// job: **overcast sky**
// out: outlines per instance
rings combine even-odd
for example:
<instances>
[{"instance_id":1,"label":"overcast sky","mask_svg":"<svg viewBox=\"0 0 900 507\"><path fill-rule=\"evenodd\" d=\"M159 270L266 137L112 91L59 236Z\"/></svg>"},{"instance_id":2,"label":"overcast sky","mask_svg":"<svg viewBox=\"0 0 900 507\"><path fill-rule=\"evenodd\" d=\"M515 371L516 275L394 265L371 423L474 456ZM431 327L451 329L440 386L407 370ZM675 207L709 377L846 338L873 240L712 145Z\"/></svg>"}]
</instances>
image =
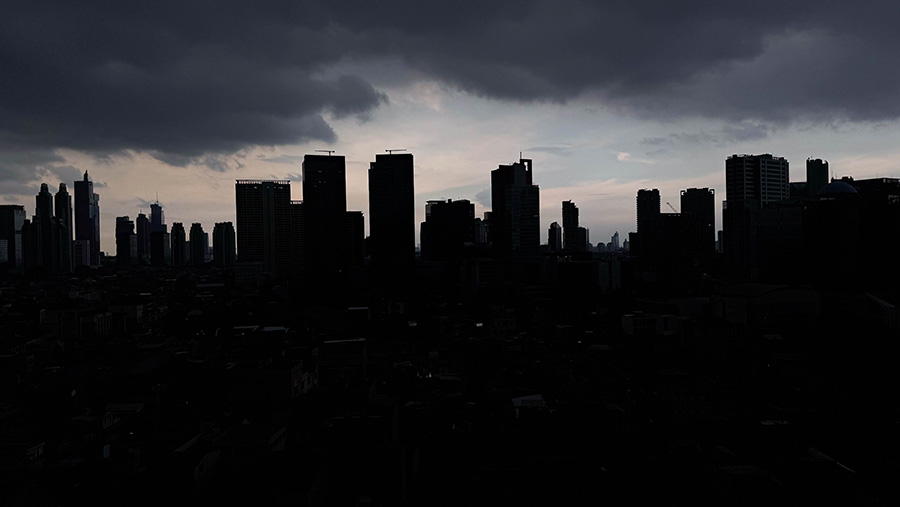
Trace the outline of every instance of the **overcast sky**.
<instances>
[{"instance_id":1,"label":"overcast sky","mask_svg":"<svg viewBox=\"0 0 900 507\"><path fill-rule=\"evenodd\" d=\"M663 203L679 208L679 190L690 187L715 187L719 214L724 193L724 158L735 153L772 153L790 160L792 181L804 181L806 157L829 159L834 176L900 176L900 67L895 60L900 43L900 2L876 1L854 4L844 1L731 3L718 1L381 1L167 2L0 0L0 203L24 204L30 216L41 183L71 185L87 169L101 197L102 248L112 253L115 216L145 214L158 192L169 222L201 222L208 232L216 221L234 221L234 179L241 178L292 179L293 198L302 199L300 161L315 149L332 149L347 157L348 208L368 213L366 170L377 152L402 147L415 154L417 221L423 220L425 200L443 197L476 201L478 215L490 207L490 170L523 157L534 159L535 183L541 187L541 228L561 219L561 200L574 200L593 243L635 230L635 191L659 187Z\"/></svg>"}]
</instances>

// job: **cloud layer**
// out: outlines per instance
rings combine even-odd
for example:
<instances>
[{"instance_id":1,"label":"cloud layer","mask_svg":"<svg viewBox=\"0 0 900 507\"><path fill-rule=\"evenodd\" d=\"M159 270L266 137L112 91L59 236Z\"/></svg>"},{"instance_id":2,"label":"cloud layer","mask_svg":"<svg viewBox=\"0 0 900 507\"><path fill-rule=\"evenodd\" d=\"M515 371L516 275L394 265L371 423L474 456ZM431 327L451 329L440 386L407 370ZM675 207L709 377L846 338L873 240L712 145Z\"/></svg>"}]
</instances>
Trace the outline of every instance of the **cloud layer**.
<instances>
[{"instance_id":1,"label":"cloud layer","mask_svg":"<svg viewBox=\"0 0 900 507\"><path fill-rule=\"evenodd\" d=\"M876 121L900 118L900 70L891 53L900 41L900 8L894 2L870 2L850 8L842 1L752 3L644 1L621 2L512 0L490 2L463 0L453 2L277 1L252 3L232 1L81 2L33 0L5 3L0 33L0 146L14 146L19 153L68 148L102 155L127 150L143 151L176 166L194 163L216 166L214 155L231 154L249 146L293 144L311 140L333 142L337 135L326 119L354 116L364 119L387 101L379 87L420 76L477 96L506 101L563 101L586 97L628 114L659 120L696 116L746 122L726 134L738 139L767 132L766 124L794 121ZM2 169L6 172L25 168L23 159ZM371 74L372 62L385 62L381 73Z\"/></svg>"}]
</instances>

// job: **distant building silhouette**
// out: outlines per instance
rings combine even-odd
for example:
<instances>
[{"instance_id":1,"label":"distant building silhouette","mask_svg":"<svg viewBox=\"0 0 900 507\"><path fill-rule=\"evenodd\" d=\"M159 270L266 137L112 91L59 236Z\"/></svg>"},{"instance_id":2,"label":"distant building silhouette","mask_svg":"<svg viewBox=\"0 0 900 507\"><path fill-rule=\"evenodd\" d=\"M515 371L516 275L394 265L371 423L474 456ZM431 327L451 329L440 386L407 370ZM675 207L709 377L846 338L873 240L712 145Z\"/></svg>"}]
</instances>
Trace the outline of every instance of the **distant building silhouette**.
<instances>
[{"instance_id":1,"label":"distant building silhouette","mask_svg":"<svg viewBox=\"0 0 900 507\"><path fill-rule=\"evenodd\" d=\"M73 246L74 228L73 203L71 195L69 194L65 183L60 183L59 187L54 199L55 216L58 222L58 226L64 230L60 232L59 259L61 271L67 273L71 272L74 266L73 261Z\"/></svg>"},{"instance_id":2,"label":"distant building silhouette","mask_svg":"<svg viewBox=\"0 0 900 507\"><path fill-rule=\"evenodd\" d=\"M165 225L162 225L163 229L151 232L150 264L154 266L172 266L171 240L170 235L165 229Z\"/></svg>"},{"instance_id":3,"label":"distant building silhouette","mask_svg":"<svg viewBox=\"0 0 900 507\"><path fill-rule=\"evenodd\" d=\"M163 206L157 201L151 204L150 229L151 233L158 231L166 232L167 230Z\"/></svg>"},{"instance_id":4,"label":"distant building silhouette","mask_svg":"<svg viewBox=\"0 0 900 507\"><path fill-rule=\"evenodd\" d=\"M761 155L732 155L726 159L726 199L723 205L724 252L727 265L733 277L739 279L755 279L758 274L759 245L758 241L759 211L771 204L788 199L790 194L789 179L789 165L786 159L768 154Z\"/></svg>"},{"instance_id":5,"label":"distant building silhouette","mask_svg":"<svg viewBox=\"0 0 900 507\"><path fill-rule=\"evenodd\" d=\"M293 278L301 280L306 276L305 269L305 209L302 200L292 200L290 204L291 228L291 274Z\"/></svg>"},{"instance_id":6,"label":"distant building silhouette","mask_svg":"<svg viewBox=\"0 0 900 507\"><path fill-rule=\"evenodd\" d=\"M142 264L146 263L150 254L150 244L151 222L145 214L139 213L135 221L136 228L137 248L137 263Z\"/></svg>"},{"instance_id":7,"label":"distant building silhouette","mask_svg":"<svg viewBox=\"0 0 900 507\"><path fill-rule=\"evenodd\" d=\"M174 222L171 229L171 246L172 266L178 268L185 267L188 257L186 232L182 223L178 222Z\"/></svg>"},{"instance_id":8,"label":"distant building silhouette","mask_svg":"<svg viewBox=\"0 0 900 507\"><path fill-rule=\"evenodd\" d=\"M373 274L378 283L389 282L396 285L404 277L408 282L415 269L415 230L414 167L413 155L409 153L395 153L391 154L377 154L375 162L371 162L368 172L369 206L370 257Z\"/></svg>"},{"instance_id":9,"label":"distant building silhouette","mask_svg":"<svg viewBox=\"0 0 900 507\"><path fill-rule=\"evenodd\" d=\"M629 236L631 241L631 252L636 256L640 256L644 255L646 248L644 238L648 229L648 223L656 219L660 214L661 199L658 189L641 189L637 191L636 204L636 224L637 230L635 234Z\"/></svg>"},{"instance_id":10,"label":"distant building silhouette","mask_svg":"<svg viewBox=\"0 0 900 507\"><path fill-rule=\"evenodd\" d=\"M577 206L571 201L563 201L562 204L563 249L569 251L574 251L578 250L576 245L577 241L577 230L579 226L579 212Z\"/></svg>"},{"instance_id":11,"label":"distant building silhouette","mask_svg":"<svg viewBox=\"0 0 900 507\"><path fill-rule=\"evenodd\" d=\"M134 229L134 222L127 216L121 216L116 218L116 227L115 231L116 245L116 264L122 266L131 265L135 263L137 259L137 238Z\"/></svg>"},{"instance_id":12,"label":"distant building silhouette","mask_svg":"<svg viewBox=\"0 0 900 507\"><path fill-rule=\"evenodd\" d=\"M432 261L458 261L463 258L466 245L472 246L475 241L475 208L474 204L467 200L430 200L426 202L425 215L425 220L421 225L420 233L421 243L421 254L424 259Z\"/></svg>"},{"instance_id":13,"label":"distant building silhouette","mask_svg":"<svg viewBox=\"0 0 900 507\"><path fill-rule=\"evenodd\" d=\"M86 170L82 181L75 181L74 213L75 217L75 236L76 240L89 242L91 266L100 266L100 199L98 194L94 193L93 185Z\"/></svg>"},{"instance_id":14,"label":"distant building silhouette","mask_svg":"<svg viewBox=\"0 0 900 507\"><path fill-rule=\"evenodd\" d=\"M715 222L715 193L714 189L706 188L690 188L681 191L681 213L686 214L692 213L698 215L701 228L701 251L705 254L712 254L715 250L716 233Z\"/></svg>"},{"instance_id":15,"label":"distant building silhouette","mask_svg":"<svg viewBox=\"0 0 900 507\"><path fill-rule=\"evenodd\" d=\"M539 252L540 242L540 204L539 187L533 184L533 168L531 159L522 159L510 165L501 165L491 173L491 188L492 208L489 227L489 236L496 258L509 261L531 261L536 259Z\"/></svg>"},{"instance_id":16,"label":"distant building silhouette","mask_svg":"<svg viewBox=\"0 0 900 507\"><path fill-rule=\"evenodd\" d=\"M806 161L806 188L808 198L815 199L819 191L829 183L829 163L825 160L808 158Z\"/></svg>"},{"instance_id":17,"label":"distant building silhouette","mask_svg":"<svg viewBox=\"0 0 900 507\"><path fill-rule=\"evenodd\" d=\"M562 229L558 222L552 222L549 228L548 233L548 247L551 252L557 252L562 250Z\"/></svg>"},{"instance_id":18,"label":"distant building silhouette","mask_svg":"<svg viewBox=\"0 0 900 507\"><path fill-rule=\"evenodd\" d=\"M289 276L291 269L291 197L290 180L237 180L235 188L236 196L237 255L240 262L263 263L265 270L272 276L279 278Z\"/></svg>"},{"instance_id":19,"label":"distant building silhouette","mask_svg":"<svg viewBox=\"0 0 900 507\"><path fill-rule=\"evenodd\" d=\"M346 270L347 249L346 218L346 181L344 156L320 155L308 155L304 155L303 168L303 196L306 270L312 283L330 283L341 280Z\"/></svg>"},{"instance_id":20,"label":"distant building silhouette","mask_svg":"<svg viewBox=\"0 0 900 507\"><path fill-rule=\"evenodd\" d=\"M223 267L231 266L234 264L236 251L235 238L235 231L232 222L219 222L214 225L213 234L213 261L216 266Z\"/></svg>"},{"instance_id":21,"label":"distant building silhouette","mask_svg":"<svg viewBox=\"0 0 900 507\"><path fill-rule=\"evenodd\" d=\"M24 206L20 205L0 205L0 272L4 271L19 270L23 268L24 261L23 256L23 244L22 229L26 219L26 212Z\"/></svg>"},{"instance_id":22,"label":"distant building silhouette","mask_svg":"<svg viewBox=\"0 0 900 507\"><path fill-rule=\"evenodd\" d=\"M207 244L208 246L208 239L200 223L192 223L189 233L190 250L190 259L192 267L202 267L205 263Z\"/></svg>"}]
</instances>

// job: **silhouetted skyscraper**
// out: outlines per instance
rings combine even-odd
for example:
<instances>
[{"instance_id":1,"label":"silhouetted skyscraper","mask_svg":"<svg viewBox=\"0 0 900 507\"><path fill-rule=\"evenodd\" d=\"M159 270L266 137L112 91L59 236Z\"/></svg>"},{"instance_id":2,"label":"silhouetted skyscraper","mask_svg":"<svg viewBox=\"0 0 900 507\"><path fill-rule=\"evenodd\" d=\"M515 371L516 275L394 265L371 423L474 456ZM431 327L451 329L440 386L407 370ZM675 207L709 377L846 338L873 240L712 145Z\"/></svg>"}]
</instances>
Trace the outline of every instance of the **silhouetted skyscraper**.
<instances>
[{"instance_id":1,"label":"silhouetted skyscraper","mask_svg":"<svg viewBox=\"0 0 900 507\"><path fill-rule=\"evenodd\" d=\"M549 228L548 233L548 247L551 252L562 251L562 229L558 222L552 222Z\"/></svg>"},{"instance_id":2,"label":"silhouetted skyscraper","mask_svg":"<svg viewBox=\"0 0 900 507\"><path fill-rule=\"evenodd\" d=\"M533 184L533 176L532 159L521 159L517 162L509 165L501 165L491 173L492 210L489 233L495 255L500 259L516 261L530 261L536 259L539 252L540 240L539 187Z\"/></svg>"},{"instance_id":3,"label":"silhouetted skyscraper","mask_svg":"<svg viewBox=\"0 0 900 507\"><path fill-rule=\"evenodd\" d=\"M192 267L202 267L205 263L207 239L204 231L200 223L192 223L189 234L190 250L190 259Z\"/></svg>"},{"instance_id":4,"label":"silhouetted skyscraper","mask_svg":"<svg viewBox=\"0 0 900 507\"><path fill-rule=\"evenodd\" d=\"M151 210L150 221L150 230L151 232L161 231L166 232L167 228L165 222L164 209L160 203L157 201L150 205Z\"/></svg>"},{"instance_id":5,"label":"silhouetted skyscraper","mask_svg":"<svg viewBox=\"0 0 900 507\"><path fill-rule=\"evenodd\" d=\"M375 162L371 162L368 174L369 193L370 255L374 275L378 278L390 278L393 284L399 282L399 277L410 277L414 271L415 257L415 231L414 166L413 155L409 153L377 154Z\"/></svg>"},{"instance_id":6,"label":"silhouetted skyscraper","mask_svg":"<svg viewBox=\"0 0 900 507\"><path fill-rule=\"evenodd\" d=\"M237 180L235 188L236 196L237 255L240 262L261 262L272 276L279 278L289 276L291 267L291 220L290 207L291 199L290 180Z\"/></svg>"},{"instance_id":7,"label":"silhouetted skyscraper","mask_svg":"<svg viewBox=\"0 0 900 507\"><path fill-rule=\"evenodd\" d=\"M231 222L222 222L214 224L213 235L213 258L214 264L221 267L232 266L234 263L236 250L235 241L235 231Z\"/></svg>"},{"instance_id":8,"label":"silhouetted skyscraper","mask_svg":"<svg viewBox=\"0 0 900 507\"><path fill-rule=\"evenodd\" d=\"M362 211L346 211L346 218L347 248L346 250L348 266L362 266L365 262L365 240L364 217Z\"/></svg>"},{"instance_id":9,"label":"silhouetted skyscraper","mask_svg":"<svg viewBox=\"0 0 900 507\"><path fill-rule=\"evenodd\" d=\"M90 256L90 262L92 266L99 266L100 260L100 218L99 195L94 193L93 184L86 171L82 181L75 181L75 203L74 207L75 223L75 236L77 240L89 242Z\"/></svg>"},{"instance_id":10,"label":"silhouetted skyscraper","mask_svg":"<svg viewBox=\"0 0 900 507\"><path fill-rule=\"evenodd\" d=\"M178 222L174 222L171 229L171 246L172 266L178 268L185 266L188 257L188 253L186 247L186 232L182 223Z\"/></svg>"},{"instance_id":11,"label":"silhouetted skyscraper","mask_svg":"<svg viewBox=\"0 0 900 507\"><path fill-rule=\"evenodd\" d=\"M828 184L829 172L829 165L827 161L820 159L814 159L808 158L806 162L806 187L809 198L815 198L817 193Z\"/></svg>"},{"instance_id":12,"label":"silhouetted skyscraper","mask_svg":"<svg viewBox=\"0 0 900 507\"><path fill-rule=\"evenodd\" d=\"M150 261L153 266L172 266L171 243L170 234L165 229L165 225L162 225L163 229L155 231L150 234L151 238Z\"/></svg>"},{"instance_id":13,"label":"silhouetted skyscraper","mask_svg":"<svg viewBox=\"0 0 900 507\"><path fill-rule=\"evenodd\" d=\"M770 154L761 155L732 155L726 159L726 199L723 206L724 252L727 264L733 276L739 279L754 279L757 275L759 248L757 240L758 212L768 205L787 199L790 194L788 161L781 157L775 157Z\"/></svg>"},{"instance_id":14,"label":"silhouetted skyscraper","mask_svg":"<svg viewBox=\"0 0 900 507\"><path fill-rule=\"evenodd\" d=\"M26 212L24 206L20 205L0 205L0 251L0 271L9 270L19 270L23 268L23 243L22 230L26 217Z\"/></svg>"},{"instance_id":15,"label":"silhouetted skyscraper","mask_svg":"<svg viewBox=\"0 0 900 507\"><path fill-rule=\"evenodd\" d=\"M306 276L305 249L305 211L303 201L299 200L292 200L290 203L291 227L291 273L293 278L302 279Z\"/></svg>"},{"instance_id":16,"label":"silhouetted skyscraper","mask_svg":"<svg viewBox=\"0 0 900 507\"><path fill-rule=\"evenodd\" d=\"M699 215L701 231L701 251L705 254L710 254L714 252L715 248L715 193L714 189L706 188L692 188L681 191L681 213L691 213Z\"/></svg>"},{"instance_id":17,"label":"silhouetted skyscraper","mask_svg":"<svg viewBox=\"0 0 900 507\"><path fill-rule=\"evenodd\" d=\"M306 269L313 283L326 283L340 280L345 270L347 242L346 225L346 181L344 156L318 155L305 155L302 168L303 188L303 200L305 227Z\"/></svg>"},{"instance_id":18,"label":"silhouetted skyscraper","mask_svg":"<svg viewBox=\"0 0 900 507\"><path fill-rule=\"evenodd\" d=\"M60 183L59 188L54 200L55 214L59 227L64 230L59 231L61 236L59 249L60 261L60 267L63 272L71 272L73 268L73 244L74 226L72 198L68 191L65 183Z\"/></svg>"},{"instance_id":19,"label":"silhouetted skyscraper","mask_svg":"<svg viewBox=\"0 0 900 507\"><path fill-rule=\"evenodd\" d=\"M121 266L135 264L137 257L137 239L134 229L134 222L127 216L116 217L116 230L115 234L116 240L116 263Z\"/></svg>"},{"instance_id":20,"label":"silhouetted skyscraper","mask_svg":"<svg viewBox=\"0 0 900 507\"><path fill-rule=\"evenodd\" d=\"M137 251L137 263L142 264L146 262L150 254L150 236L151 226L150 221L146 215L142 213L139 213L135 222L136 227Z\"/></svg>"},{"instance_id":21,"label":"silhouetted skyscraper","mask_svg":"<svg viewBox=\"0 0 900 507\"><path fill-rule=\"evenodd\" d=\"M577 230L579 226L579 212L577 206L571 201L563 201L562 204L563 249L567 251L572 251L577 250L576 243L578 242L577 237Z\"/></svg>"},{"instance_id":22,"label":"silhouetted skyscraper","mask_svg":"<svg viewBox=\"0 0 900 507\"><path fill-rule=\"evenodd\" d=\"M47 184L42 183L40 191L36 196L36 207L35 214L30 222L23 223L23 237L25 265L28 270L42 274L54 274L67 272L71 271L71 254L67 258L64 248L66 229L54 215L54 204L52 195Z\"/></svg>"},{"instance_id":23,"label":"silhouetted skyscraper","mask_svg":"<svg viewBox=\"0 0 900 507\"><path fill-rule=\"evenodd\" d=\"M644 226L648 220L654 220L660 213L660 195L658 189L642 189L637 192L636 208L637 230L639 234L642 230L642 226Z\"/></svg>"},{"instance_id":24,"label":"silhouetted skyscraper","mask_svg":"<svg viewBox=\"0 0 900 507\"><path fill-rule=\"evenodd\" d=\"M465 245L474 245L474 204L467 200L429 200L426 204L425 220L421 226L421 253L423 258L433 261L456 261L462 259Z\"/></svg>"}]
</instances>

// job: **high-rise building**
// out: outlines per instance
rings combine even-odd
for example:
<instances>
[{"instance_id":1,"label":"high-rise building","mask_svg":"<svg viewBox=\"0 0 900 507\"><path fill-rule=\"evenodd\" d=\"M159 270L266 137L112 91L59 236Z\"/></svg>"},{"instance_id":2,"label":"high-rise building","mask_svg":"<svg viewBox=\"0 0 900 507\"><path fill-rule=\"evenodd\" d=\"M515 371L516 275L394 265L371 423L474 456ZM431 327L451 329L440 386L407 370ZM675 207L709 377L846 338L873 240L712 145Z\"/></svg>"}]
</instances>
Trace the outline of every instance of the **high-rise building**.
<instances>
[{"instance_id":1,"label":"high-rise building","mask_svg":"<svg viewBox=\"0 0 900 507\"><path fill-rule=\"evenodd\" d=\"M172 266L177 268L184 267L188 258L188 253L186 243L187 241L186 232L182 223L178 222L174 222L171 229L170 240L171 238L171 250Z\"/></svg>"},{"instance_id":2,"label":"high-rise building","mask_svg":"<svg viewBox=\"0 0 900 507\"><path fill-rule=\"evenodd\" d=\"M165 229L165 225L163 225L163 229L151 232L150 262L152 266L172 266L171 242L170 235Z\"/></svg>"},{"instance_id":3,"label":"high-rise building","mask_svg":"<svg viewBox=\"0 0 900 507\"><path fill-rule=\"evenodd\" d=\"M134 222L127 216L116 217L116 229L115 233L116 243L116 263L122 266L135 264L137 260L137 239L134 229Z\"/></svg>"},{"instance_id":4,"label":"high-rise building","mask_svg":"<svg viewBox=\"0 0 900 507\"><path fill-rule=\"evenodd\" d=\"M808 158L806 162L806 187L809 198L814 198L819 191L828 184L829 172L829 163L825 160Z\"/></svg>"},{"instance_id":5,"label":"high-rise building","mask_svg":"<svg viewBox=\"0 0 900 507\"><path fill-rule=\"evenodd\" d=\"M655 219L660 213L660 195L658 189L642 189L637 192L636 206L637 228L639 234L647 221Z\"/></svg>"},{"instance_id":6,"label":"high-rise building","mask_svg":"<svg viewBox=\"0 0 900 507\"><path fill-rule=\"evenodd\" d=\"M376 161L370 163L368 174L369 196L370 255L373 272L377 278L389 278L393 281L398 281L401 276L408 277L413 274L415 262L415 213L414 190L414 166L413 155L409 153L376 154Z\"/></svg>"},{"instance_id":7,"label":"high-rise building","mask_svg":"<svg viewBox=\"0 0 900 507\"><path fill-rule=\"evenodd\" d=\"M65 230L60 230L61 239L59 249L61 271L70 273L73 269L73 240L74 230L73 207L72 198L68 191L65 183L60 183L59 187L54 199L55 214L59 227Z\"/></svg>"},{"instance_id":8,"label":"high-rise building","mask_svg":"<svg viewBox=\"0 0 900 507\"><path fill-rule=\"evenodd\" d=\"M563 249L569 251L577 250L576 246L577 240L577 230L579 226L579 211L576 205L571 201L562 201L562 207Z\"/></svg>"},{"instance_id":9,"label":"high-rise building","mask_svg":"<svg viewBox=\"0 0 900 507\"><path fill-rule=\"evenodd\" d=\"M617 231L611 236L611 240L610 242L614 251L618 251L620 247L620 237L618 231Z\"/></svg>"},{"instance_id":10,"label":"high-rise building","mask_svg":"<svg viewBox=\"0 0 900 507\"><path fill-rule=\"evenodd\" d=\"M208 242L204 231L200 223L192 223L189 234L190 250L190 259L192 267L201 267L205 264L206 253L205 249Z\"/></svg>"},{"instance_id":11,"label":"high-rise building","mask_svg":"<svg viewBox=\"0 0 900 507\"><path fill-rule=\"evenodd\" d=\"M716 234L715 223L715 193L714 189L706 188L690 188L685 190L681 191L681 212L697 214L699 217L701 229L701 251L705 254L712 254L715 249Z\"/></svg>"},{"instance_id":12,"label":"high-rise building","mask_svg":"<svg viewBox=\"0 0 900 507\"><path fill-rule=\"evenodd\" d=\"M760 207L789 198L789 165L787 160L782 157L775 157L769 153L761 155L732 155L726 159L726 201L758 201Z\"/></svg>"},{"instance_id":13,"label":"high-rise building","mask_svg":"<svg viewBox=\"0 0 900 507\"><path fill-rule=\"evenodd\" d=\"M530 261L537 258L540 245L540 216L539 187L533 184L533 174L532 159L521 159L511 165L501 165L491 173L491 186L492 210L489 233L493 249L497 258L510 261Z\"/></svg>"},{"instance_id":14,"label":"high-rise building","mask_svg":"<svg viewBox=\"0 0 900 507\"><path fill-rule=\"evenodd\" d=\"M221 222L214 225L213 234L213 261L215 265L220 267L233 266L235 258L235 231L232 222Z\"/></svg>"},{"instance_id":15,"label":"high-rise building","mask_svg":"<svg viewBox=\"0 0 900 507\"><path fill-rule=\"evenodd\" d=\"M75 217L75 236L77 240L89 242L90 256L90 262L92 266L99 266L100 262L100 216L99 195L94 193L93 184L86 171L82 181L75 181L74 213Z\"/></svg>"},{"instance_id":16,"label":"high-rise building","mask_svg":"<svg viewBox=\"0 0 900 507\"><path fill-rule=\"evenodd\" d=\"M291 227L291 272L293 278L302 280L305 276L305 217L303 201L299 200L292 200L290 203Z\"/></svg>"},{"instance_id":17,"label":"high-rise building","mask_svg":"<svg viewBox=\"0 0 900 507\"><path fill-rule=\"evenodd\" d=\"M53 274L71 272L71 251L65 249L66 228L54 215L54 204L53 197L46 183L42 183L40 191L36 196L36 209L31 221L25 220L22 230L24 267L31 272L42 274Z\"/></svg>"},{"instance_id":18,"label":"high-rise building","mask_svg":"<svg viewBox=\"0 0 900 507\"><path fill-rule=\"evenodd\" d=\"M462 259L465 245L474 245L475 239L474 219L475 208L474 204L467 200L430 200L426 202L425 220L421 225L421 254L424 259L435 261L457 261Z\"/></svg>"},{"instance_id":19,"label":"high-rise building","mask_svg":"<svg viewBox=\"0 0 900 507\"><path fill-rule=\"evenodd\" d=\"M562 251L562 229L558 222L552 222L549 228L548 233L548 247L551 252Z\"/></svg>"},{"instance_id":20,"label":"high-rise building","mask_svg":"<svg viewBox=\"0 0 900 507\"><path fill-rule=\"evenodd\" d=\"M761 155L732 155L726 159L726 199L723 205L724 253L732 277L739 279L756 279L758 272L759 247L758 243L759 211L770 205L789 198L790 193L788 161L781 157L775 157L770 154Z\"/></svg>"},{"instance_id":21,"label":"high-rise building","mask_svg":"<svg viewBox=\"0 0 900 507\"><path fill-rule=\"evenodd\" d=\"M150 233L158 231L166 232L167 229L165 221L164 210L158 200L150 205L151 210L150 223Z\"/></svg>"},{"instance_id":22,"label":"high-rise building","mask_svg":"<svg viewBox=\"0 0 900 507\"><path fill-rule=\"evenodd\" d=\"M26 212L24 206L20 205L0 205L0 243L4 247L0 253L0 271L19 270L23 269L23 243L22 230L26 217Z\"/></svg>"},{"instance_id":23,"label":"high-rise building","mask_svg":"<svg viewBox=\"0 0 900 507\"><path fill-rule=\"evenodd\" d=\"M147 216L143 213L139 213L135 222L136 227L137 253L137 264L144 264L150 256L150 245L151 223Z\"/></svg>"},{"instance_id":24,"label":"high-rise building","mask_svg":"<svg viewBox=\"0 0 900 507\"><path fill-rule=\"evenodd\" d=\"M328 155L305 155L302 168L306 271L312 283L327 283L337 281L342 278L346 268L347 250L346 217L346 181L344 156Z\"/></svg>"},{"instance_id":25,"label":"high-rise building","mask_svg":"<svg viewBox=\"0 0 900 507\"><path fill-rule=\"evenodd\" d=\"M236 231L238 260L243 263L263 263L265 269L272 277L279 278L289 276L291 269L291 215L290 211L291 195L290 180L237 180L235 188L236 194Z\"/></svg>"}]
</instances>

